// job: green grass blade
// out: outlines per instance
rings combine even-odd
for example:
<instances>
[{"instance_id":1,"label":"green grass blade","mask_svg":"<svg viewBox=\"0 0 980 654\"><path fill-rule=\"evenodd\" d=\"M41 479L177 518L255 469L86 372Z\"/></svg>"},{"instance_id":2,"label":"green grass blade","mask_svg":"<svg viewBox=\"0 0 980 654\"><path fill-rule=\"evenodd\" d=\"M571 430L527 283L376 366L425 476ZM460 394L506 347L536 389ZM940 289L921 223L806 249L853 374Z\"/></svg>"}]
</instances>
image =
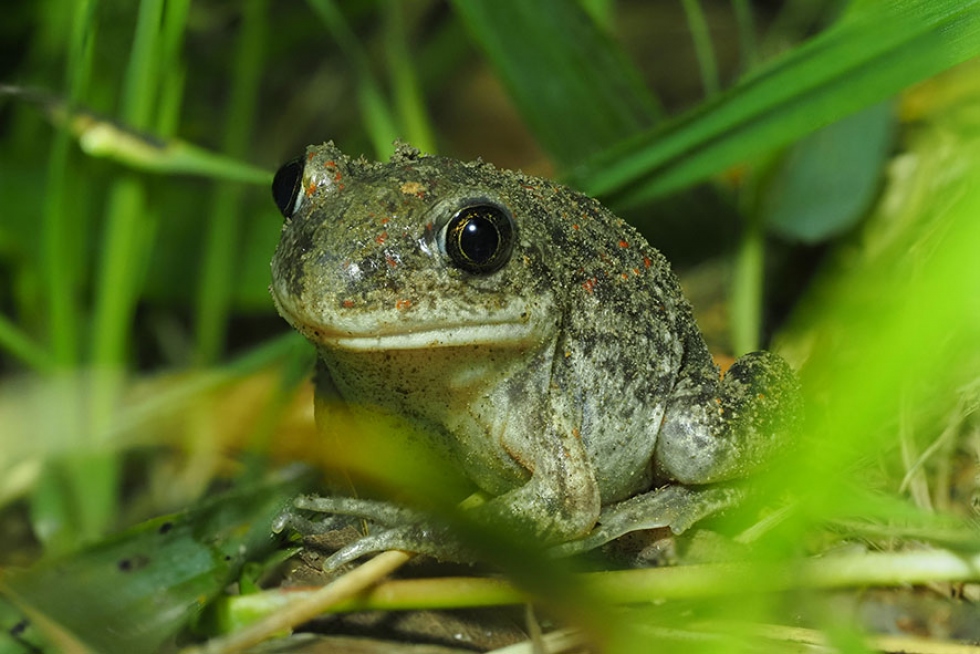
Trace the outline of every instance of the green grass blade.
<instances>
[{"instance_id":1,"label":"green grass blade","mask_svg":"<svg viewBox=\"0 0 980 654\"><path fill-rule=\"evenodd\" d=\"M578 3L565 0L543 0L539 2L520 0L453 0L454 8L508 90L517 107L541 144L561 165L570 166L641 129L651 126L659 114L656 103L640 80L639 74L614 42L591 20Z\"/></svg>"},{"instance_id":2,"label":"green grass blade","mask_svg":"<svg viewBox=\"0 0 980 654\"><path fill-rule=\"evenodd\" d=\"M0 348L8 352L38 371L51 371L55 363L50 353L38 344L20 329L9 319L5 315L0 315Z\"/></svg>"},{"instance_id":3,"label":"green grass blade","mask_svg":"<svg viewBox=\"0 0 980 654\"><path fill-rule=\"evenodd\" d=\"M217 359L223 350L229 312L231 304L238 250L241 238L240 217L243 210L244 188L238 184L222 183L216 187L212 201L206 239L202 277L197 296L196 347L195 357L198 364L205 365ZM268 0L249 0L243 4L243 15L223 135L223 151L237 157L245 157L249 143L249 137L253 129L267 36Z\"/></svg>"},{"instance_id":4,"label":"green grass blade","mask_svg":"<svg viewBox=\"0 0 980 654\"><path fill-rule=\"evenodd\" d=\"M743 70L753 69L758 62L758 46L753 11L749 0L732 0L733 10L735 14L740 52L740 63Z\"/></svg>"},{"instance_id":5,"label":"green grass blade","mask_svg":"<svg viewBox=\"0 0 980 654\"><path fill-rule=\"evenodd\" d=\"M84 151L91 156L106 157L138 170L162 174L180 174L209 177L215 179L261 185L271 184L273 172L245 163L238 159L213 152L178 139L159 141L150 137L134 133L118 126L108 123L99 123L82 135L80 143Z\"/></svg>"},{"instance_id":6,"label":"green grass blade","mask_svg":"<svg viewBox=\"0 0 980 654\"><path fill-rule=\"evenodd\" d=\"M427 112L414 58L409 46L408 21L409 6L397 0L389 0L384 6L386 17L385 25L386 45L385 51L395 106L403 129L402 138L425 153L436 153L436 142L433 129Z\"/></svg>"},{"instance_id":7,"label":"green grass blade","mask_svg":"<svg viewBox=\"0 0 980 654\"><path fill-rule=\"evenodd\" d=\"M75 293L77 286L74 277L73 263L82 255L76 249L78 242L71 238L72 232L69 226L78 213L70 210L66 194L70 140L68 129L59 129L54 139L48 161L43 216L41 253L49 322L50 341L56 363L66 368L77 363L79 357L80 309ZM96 35L94 15L97 2L93 0L82 0L76 3L62 2L63 9L72 11L73 18L66 67L69 106L74 105L86 92L91 74L94 45Z\"/></svg>"},{"instance_id":8,"label":"green grass blade","mask_svg":"<svg viewBox=\"0 0 980 654\"><path fill-rule=\"evenodd\" d=\"M145 250L145 233L155 231L149 223L145 200L146 190L143 181L133 175L124 175L111 187L101 257L102 265L99 272L93 333L92 356L96 367L116 368L124 363L129 340L128 334L135 305L137 287L135 277ZM136 29L125 79L121 115L127 124L141 130L149 126L156 89L148 80L157 80L159 32L163 10L163 0L140 0Z\"/></svg>"},{"instance_id":9,"label":"green grass blade","mask_svg":"<svg viewBox=\"0 0 980 654\"><path fill-rule=\"evenodd\" d=\"M356 72L358 98L364 125L378 158L386 158L393 150L393 143L400 135L393 113L371 68L368 56L343 14L333 0L307 0L310 7L324 24Z\"/></svg>"},{"instance_id":10,"label":"green grass blade","mask_svg":"<svg viewBox=\"0 0 980 654\"><path fill-rule=\"evenodd\" d=\"M613 147L572 171L566 181L590 194L604 196L619 206L634 205L674 192L755 155L777 148L837 119L889 97L908 86L980 53L980 0L897 0L885 3L873 3L845 17L836 26L749 77L716 100L660 129L652 130Z\"/></svg>"},{"instance_id":11,"label":"green grass blade","mask_svg":"<svg viewBox=\"0 0 980 654\"><path fill-rule=\"evenodd\" d=\"M9 96L34 104L47 114L52 123L76 137L80 148L89 156L109 159L137 170L160 174L204 176L216 179L262 185L271 184L272 172L243 162L237 158L216 153L176 138L160 138L143 130L105 118L80 107L73 107L57 97L30 89L0 84L0 97ZM175 104L179 102L180 90L174 89L166 93L161 108L160 128L163 134L171 134L177 115ZM56 150L50 159L57 160L60 155ZM181 83L179 76L169 84ZM167 8L173 7L175 3L168 3Z\"/></svg>"},{"instance_id":12,"label":"green grass blade","mask_svg":"<svg viewBox=\"0 0 980 654\"><path fill-rule=\"evenodd\" d=\"M740 237L734 265L731 293L731 323L729 329L731 334L733 351L736 356L758 350L761 335L763 302L763 286L765 270L765 236L760 219L753 216L747 220Z\"/></svg>"},{"instance_id":13,"label":"green grass blade","mask_svg":"<svg viewBox=\"0 0 980 654\"><path fill-rule=\"evenodd\" d=\"M120 377L117 373L125 368L131 342L131 327L136 305L141 274L156 228L157 221L146 201L146 187L144 181L133 174L126 174L114 182L109 191L98 274L92 329L91 355L94 366L103 373L94 385L86 435L96 447L104 438L115 407ZM63 468L70 482L63 488L66 494L64 506L74 509L73 522L64 521L65 526L74 526L79 539L84 541L102 534L117 516L121 464L114 454L105 451L92 456L66 459ZM124 121L138 129L146 129L151 122L154 103L158 95L151 81L158 79L158 38L164 0L141 0L123 88L121 114ZM65 542L74 534L63 533L54 535L52 543ZM43 502L35 504L40 511Z\"/></svg>"},{"instance_id":14,"label":"green grass blade","mask_svg":"<svg viewBox=\"0 0 980 654\"><path fill-rule=\"evenodd\" d=\"M707 21L699 0L681 0L687 18L689 29L691 33L698 63L704 91L706 97L712 96L720 92L721 86L716 58Z\"/></svg>"}]
</instances>

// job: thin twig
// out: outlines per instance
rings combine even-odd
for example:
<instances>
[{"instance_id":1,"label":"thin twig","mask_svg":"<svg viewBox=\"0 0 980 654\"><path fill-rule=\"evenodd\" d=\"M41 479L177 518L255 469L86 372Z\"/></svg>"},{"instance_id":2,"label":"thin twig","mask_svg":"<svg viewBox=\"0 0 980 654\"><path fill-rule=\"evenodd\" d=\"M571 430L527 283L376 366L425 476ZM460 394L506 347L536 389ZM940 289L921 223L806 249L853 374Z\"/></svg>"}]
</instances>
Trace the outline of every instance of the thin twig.
<instances>
[{"instance_id":1,"label":"thin twig","mask_svg":"<svg viewBox=\"0 0 980 654\"><path fill-rule=\"evenodd\" d=\"M357 595L380 581L411 559L413 554L400 551L389 551L379 555L317 590L298 599L260 621L224 638L212 640L202 646L186 648L181 654L232 654L262 642L277 633L291 629L320 615L337 603Z\"/></svg>"}]
</instances>

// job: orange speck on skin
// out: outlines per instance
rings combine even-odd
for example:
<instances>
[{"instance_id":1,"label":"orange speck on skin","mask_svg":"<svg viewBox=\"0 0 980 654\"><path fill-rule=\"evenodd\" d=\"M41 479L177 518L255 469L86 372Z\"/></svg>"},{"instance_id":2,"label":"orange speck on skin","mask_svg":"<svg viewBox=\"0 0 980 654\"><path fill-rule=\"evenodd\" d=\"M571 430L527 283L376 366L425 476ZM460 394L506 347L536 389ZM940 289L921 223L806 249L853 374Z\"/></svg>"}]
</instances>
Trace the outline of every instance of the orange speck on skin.
<instances>
[{"instance_id":1,"label":"orange speck on skin","mask_svg":"<svg viewBox=\"0 0 980 654\"><path fill-rule=\"evenodd\" d=\"M329 160L324 163L324 167L331 168L335 168L337 163L333 160Z\"/></svg>"},{"instance_id":2,"label":"orange speck on skin","mask_svg":"<svg viewBox=\"0 0 980 654\"><path fill-rule=\"evenodd\" d=\"M390 222L390 218L389 217L385 217L381 219L381 223L382 225L386 225Z\"/></svg>"},{"instance_id":3,"label":"orange speck on skin","mask_svg":"<svg viewBox=\"0 0 980 654\"><path fill-rule=\"evenodd\" d=\"M387 240L388 236L386 231L383 232L374 238L375 242L379 244L382 244Z\"/></svg>"},{"instance_id":4,"label":"orange speck on skin","mask_svg":"<svg viewBox=\"0 0 980 654\"><path fill-rule=\"evenodd\" d=\"M398 310L406 310L412 306L412 301L408 299L398 299L395 304L395 308Z\"/></svg>"},{"instance_id":5,"label":"orange speck on skin","mask_svg":"<svg viewBox=\"0 0 980 654\"><path fill-rule=\"evenodd\" d=\"M579 230L580 228L581 227L577 224L573 224L572 227L573 230Z\"/></svg>"},{"instance_id":6,"label":"orange speck on skin","mask_svg":"<svg viewBox=\"0 0 980 654\"><path fill-rule=\"evenodd\" d=\"M632 270L633 274L637 276L641 273L640 272L638 268L633 268Z\"/></svg>"},{"instance_id":7,"label":"orange speck on skin","mask_svg":"<svg viewBox=\"0 0 980 654\"><path fill-rule=\"evenodd\" d=\"M398 263L396 259L395 259L389 255L386 254L385 258L386 262L389 266L389 267L393 268L397 267Z\"/></svg>"},{"instance_id":8,"label":"orange speck on skin","mask_svg":"<svg viewBox=\"0 0 980 654\"><path fill-rule=\"evenodd\" d=\"M619 247L623 248L627 248L629 247L629 243L628 242L624 240L620 240L618 243Z\"/></svg>"},{"instance_id":9,"label":"orange speck on skin","mask_svg":"<svg viewBox=\"0 0 980 654\"><path fill-rule=\"evenodd\" d=\"M652 262L649 257L645 256L643 260L645 269L646 268L650 268L652 264Z\"/></svg>"},{"instance_id":10,"label":"orange speck on skin","mask_svg":"<svg viewBox=\"0 0 980 654\"><path fill-rule=\"evenodd\" d=\"M308 197L312 196L315 192L317 188L317 183L311 181L305 189L305 195Z\"/></svg>"},{"instance_id":11,"label":"orange speck on skin","mask_svg":"<svg viewBox=\"0 0 980 654\"><path fill-rule=\"evenodd\" d=\"M623 280L628 280L629 278L629 277L628 273L621 273L621 276Z\"/></svg>"},{"instance_id":12,"label":"orange speck on skin","mask_svg":"<svg viewBox=\"0 0 980 654\"><path fill-rule=\"evenodd\" d=\"M315 153L311 152L307 154L307 160L310 161L314 158L314 154Z\"/></svg>"},{"instance_id":13,"label":"orange speck on skin","mask_svg":"<svg viewBox=\"0 0 980 654\"><path fill-rule=\"evenodd\" d=\"M582 287L589 293L593 293L596 281L593 277L593 279L589 279L582 283Z\"/></svg>"},{"instance_id":14,"label":"orange speck on skin","mask_svg":"<svg viewBox=\"0 0 980 654\"><path fill-rule=\"evenodd\" d=\"M342 306L345 308L353 308L355 304L353 300L349 299L345 299L344 301L343 299Z\"/></svg>"}]
</instances>

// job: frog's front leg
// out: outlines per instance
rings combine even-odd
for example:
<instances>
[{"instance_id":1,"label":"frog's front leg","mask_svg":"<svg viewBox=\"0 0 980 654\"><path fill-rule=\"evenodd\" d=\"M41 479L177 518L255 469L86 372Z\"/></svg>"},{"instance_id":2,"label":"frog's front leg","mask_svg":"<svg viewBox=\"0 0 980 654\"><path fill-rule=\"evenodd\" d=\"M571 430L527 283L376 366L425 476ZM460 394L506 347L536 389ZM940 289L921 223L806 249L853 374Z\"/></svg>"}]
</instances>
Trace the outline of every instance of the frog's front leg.
<instances>
[{"instance_id":1,"label":"frog's front leg","mask_svg":"<svg viewBox=\"0 0 980 654\"><path fill-rule=\"evenodd\" d=\"M554 543L581 537L592 529L599 515L601 507L600 491L593 467L580 437L581 407L554 406L556 395L552 400L550 425L541 434L525 433L521 439L529 451L511 453L517 461L533 461L530 479L524 484L490 501L485 507L493 518L541 541Z\"/></svg>"},{"instance_id":2,"label":"frog's front leg","mask_svg":"<svg viewBox=\"0 0 980 654\"><path fill-rule=\"evenodd\" d=\"M700 364L698 370L684 371L668 406L657 440L655 459L659 475L682 484L698 485L744 477L758 469L791 440L802 411L798 382L789 366L777 355L767 352L755 352L739 358L719 382L712 366Z\"/></svg>"},{"instance_id":3,"label":"frog's front leg","mask_svg":"<svg viewBox=\"0 0 980 654\"><path fill-rule=\"evenodd\" d=\"M592 529L600 512L600 494L593 470L576 430L557 417L549 434L537 444L531 477L526 483L467 511L470 518L506 530L515 535L533 538L535 542L557 543L581 537ZM296 508L368 518L381 528L357 540L330 556L323 564L325 570L332 570L363 555L394 549L426 554L445 560L472 561L478 559L478 553L457 538L450 526L432 515L394 507L388 503L340 497L299 498Z\"/></svg>"},{"instance_id":4,"label":"frog's front leg","mask_svg":"<svg viewBox=\"0 0 980 654\"><path fill-rule=\"evenodd\" d=\"M366 521L370 526L371 531L339 549L324 560L322 566L325 572L330 572L365 555L390 550L399 550L427 554L443 560L470 561L475 557L453 534L448 524L438 521L434 515L402 507L389 502L338 496L325 496L306 495L295 498L294 509L326 515L322 521L311 521L291 509L283 512L273 525L275 533L290 528L308 536L329 532L336 528L341 517L348 516Z\"/></svg>"},{"instance_id":5,"label":"frog's front leg","mask_svg":"<svg viewBox=\"0 0 980 654\"><path fill-rule=\"evenodd\" d=\"M503 451L531 473L526 482L466 512L474 520L532 537L536 540L554 543L581 537L593 527L600 511L600 493L591 462L580 438L581 408L563 400L559 393L546 398L548 422L534 427L517 419L510 421L512 430L501 438ZM333 554L323 564L328 572L363 555L393 549L428 554L444 560L474 561L478 554L456 538L448 522L440 520L439 516L403 508L388 502L333 496L320 498L300 497L295 504L297 509L332 515L353 516L366 519L371 525L371 532ZM339 401L328 372L320 365L317 376L316 416L319 428L328 434L346 405ZM293 512L282 517L280 528L290 526L305 534L317 533L315 525Z\"/></svg>"}]
</instances>

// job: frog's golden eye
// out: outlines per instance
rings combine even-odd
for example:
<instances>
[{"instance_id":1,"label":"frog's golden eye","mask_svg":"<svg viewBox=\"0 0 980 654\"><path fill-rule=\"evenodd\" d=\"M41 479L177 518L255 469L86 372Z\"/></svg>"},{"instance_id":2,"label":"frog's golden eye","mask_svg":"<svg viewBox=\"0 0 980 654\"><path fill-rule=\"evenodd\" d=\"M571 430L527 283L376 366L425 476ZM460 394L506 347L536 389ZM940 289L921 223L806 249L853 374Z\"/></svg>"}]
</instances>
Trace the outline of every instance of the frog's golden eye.
<instances>
[{"instance_id":1,"label":"frog's golden eye","mask_svg":"<svg viewBox=\"0 0 980 654\"><path fill-rule=\"evenodd\" d=\"M290 218L298 207L298 200L302 184L304 165L304 157L299 157L282 165L276 173L274 177L271 189L275 203L285 218Z\"/></svg>"},{"instance_id":2,"label":"frog's golden eye","mask_svg":"<svg viewBox=\"0 0 980 654\"><path fill-rule=\"evenodd\" d=\"M445 232L444 250L454 265L464 271L476 274L488 274L500 269L509 259L513 248L515 232L513 221L509 213L500 206L488 204L479 204L465 207L456 212L446 225Z\"/></svg>"}]
</instances>

